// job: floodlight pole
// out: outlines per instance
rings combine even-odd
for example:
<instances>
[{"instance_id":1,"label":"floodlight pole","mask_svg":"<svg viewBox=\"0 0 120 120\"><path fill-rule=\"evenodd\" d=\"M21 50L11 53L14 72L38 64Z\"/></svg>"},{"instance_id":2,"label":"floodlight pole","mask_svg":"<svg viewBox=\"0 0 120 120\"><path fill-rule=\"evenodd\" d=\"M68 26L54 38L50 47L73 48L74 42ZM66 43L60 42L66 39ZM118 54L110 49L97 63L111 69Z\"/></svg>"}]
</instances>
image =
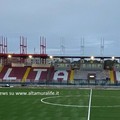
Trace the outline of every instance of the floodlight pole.
<instances>
[{"instance_id":1,"label":"floodlight pole","mask_svg":"<svg viewBox=\"0 0 120 120\"><path fill-rule=\"evenodd\" d=\"M22 36L20 36L20 54L27 54L27 38ZM24 63L26 59L24 58L20 58L20 62Z\"/></svg>"},{"instance_id":2,"label":"floodlight pole","mask_svg":"<svg viewBox=\"0 0 120 120\"><path fill-rule=\"evenodd\" d=\"M43 35L42 38L40 35L40 53L41 55L45 55L46 53L46 39ZM42 58L40 58L40 62L43 64L45 64L46 63L46 59Z\"/></svg>"},{"instance_id":3,"label":"floodlight pole","mask_svg":"<svg viewBox=\"0 0 120 120\"><path fill-rule=\"evenodd\" d=\"M63 55L65 54L65 43L64 38L61 38L60 41L60 54Z\"/></svg>"},{"instance_id":4,"label":"floodlight pole","mask_svg":"<svg viewBox=\"0 0 120 120\"><path fill-rule=\"evenodd\" d=\"M27 54L27 38L22 36L20 36L20 54Z\"/></svg>"},{"instance_id":5,"label":"floodlight pole","mask_svg":"<svg viewBox=\"0 0 120 120\"><path fill-rule=\"evenodd\" d=\"M81 38L81 54L84 55L84 38L85 37Z\"/></svg>"},{"instance_id":6,"label":"floodlight pole","mask_svg":"<svg viewBox=\"0 0 120 120\"><path fill-rule=\"evenodd\" d=\"M101 38L101 42L100 53L102 57L104 53L104 38Z\"/></svg>"}]
</instances>

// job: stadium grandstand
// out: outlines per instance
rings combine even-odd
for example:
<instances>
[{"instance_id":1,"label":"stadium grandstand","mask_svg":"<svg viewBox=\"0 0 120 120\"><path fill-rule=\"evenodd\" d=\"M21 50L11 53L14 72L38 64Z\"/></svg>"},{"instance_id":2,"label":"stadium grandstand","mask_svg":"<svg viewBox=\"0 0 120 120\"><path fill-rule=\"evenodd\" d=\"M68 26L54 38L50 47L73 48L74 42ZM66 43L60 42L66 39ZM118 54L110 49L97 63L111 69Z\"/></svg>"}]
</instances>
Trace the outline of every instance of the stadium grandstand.
<instances>
[{"instance_id":1,"label":"stadium grandstand","mask_svg":"<svg viewBox=\"0 0 120 120\"><path fill-rule=\"evenodd\" d=\"M38 54L33 54L27 53L27 39L21 35L20 40L20 53L14 54L16 53L9 53L7 50L7 38L3 37L0 42L0 83L3 84L23 84L27 85L36 84L46 84L75 85L119 85L120 81L120 62L119 64L120 57L114 57L108 56L110 57L100 56L62 56L64 55L58 56L49 56L46 52L46 38L44 37L40 37L40 53Z\"/></svg>"}]
</instances>

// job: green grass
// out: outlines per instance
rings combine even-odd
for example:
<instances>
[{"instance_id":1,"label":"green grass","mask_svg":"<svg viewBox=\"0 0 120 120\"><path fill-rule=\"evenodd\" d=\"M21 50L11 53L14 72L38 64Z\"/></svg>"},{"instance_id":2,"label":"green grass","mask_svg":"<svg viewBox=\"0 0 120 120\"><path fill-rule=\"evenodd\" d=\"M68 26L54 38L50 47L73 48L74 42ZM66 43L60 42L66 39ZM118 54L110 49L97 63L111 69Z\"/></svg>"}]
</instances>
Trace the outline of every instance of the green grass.
<instances>
[{"instance_id":1,"label":"green grass","mask_svg":"<svg viewBox=\"0 0 120 120\"><path fill-rule=\"evenodd\" d=\"M38 88L1 88L0 91L0 120L56 120L54 119L61 120L87 120L88 112L88 107L83 107L61 106L64 105L69 105L88 106L89 104L89 96L90 90L72 89L66 89ZM104 107L107 106L111 106L120 105L120 91L118 90L97 90L93 90L91 109L90 120L120 120L120 115L119 110L120 112L120 106L118 107ZM58 95L16 95L16 92L23 92L27 94L32 91L38 93L49 92L59 93L59 98ZM43 101L55 104L62 105L60 106L53 105L41 103L41 99L46 97L55 97L53 98L46 99ZM7 95L2 95L5 91ZM92 107L93 106L100 106L98 107ZM11 94L9 93L13 94L15 95L9 95Z\"/></svg>"}]
</instances>

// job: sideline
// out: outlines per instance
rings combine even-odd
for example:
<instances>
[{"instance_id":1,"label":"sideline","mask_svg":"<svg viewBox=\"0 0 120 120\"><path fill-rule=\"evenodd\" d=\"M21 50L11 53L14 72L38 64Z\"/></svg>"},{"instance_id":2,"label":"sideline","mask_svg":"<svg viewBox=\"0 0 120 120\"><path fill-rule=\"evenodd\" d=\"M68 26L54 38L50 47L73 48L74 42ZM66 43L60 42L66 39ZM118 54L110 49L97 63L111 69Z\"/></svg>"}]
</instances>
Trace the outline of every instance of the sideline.
<instances>
[{"instance_id":1,"label":"sideline","mask_svg":"<svg viewBox=\"0 0 120 120\"><path fill-rule=\"evenodd\" d=\"M88 112L88 119L86 120L90 120L90 117L91 107L92 95L92 88L90 91L89 103Z\"/></svg>"}]
</instances>

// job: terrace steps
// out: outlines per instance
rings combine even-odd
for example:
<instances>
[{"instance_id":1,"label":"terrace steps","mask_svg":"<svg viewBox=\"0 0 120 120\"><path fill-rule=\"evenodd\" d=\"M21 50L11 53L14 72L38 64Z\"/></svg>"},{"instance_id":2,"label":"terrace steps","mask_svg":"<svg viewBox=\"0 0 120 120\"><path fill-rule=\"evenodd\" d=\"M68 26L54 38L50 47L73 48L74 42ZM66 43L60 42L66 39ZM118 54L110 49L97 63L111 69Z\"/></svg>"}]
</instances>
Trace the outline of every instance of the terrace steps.
<instances>
[{"instance_id":1,"label":"terrace steps","mask_svg":"<svg viewBox=\"0 0 120 120\"><path fill-rule=\"evenodd\" d=\"M73 83L74 79L74 70L71 70L70 75L70 83Z\"/></svg>"},{"instance_id":2,"label":"terrace steps","mask_svg":"<svg viewBox=\"0 0 120 120\"><path fill-rule=\"evenodd\" d=\"M114 71L112 70L108 71L110 72L110 77L111 83L114 83L115 82Z\"/></svg>"},{"instance_id":3,"label":"terrace steps","mask_svg":"<svg viewBox=\"0 0 120 120\"><path fill-rule=\"evenodd\" d=\"M2 71L4 67L2 66L0 66L0 74L1 72Z\"/></svg>"},{"instance_id":4,"label":"terrace steps","mask_svg":"<svg viewBox=\"0 0 120 120\"><path fill-rule=\"evenodd\" d=\"M29 66L26 70L26 71L23 77L22 82L26 82L26 80L31 69Z\"/></svg>"}]
</instances>

